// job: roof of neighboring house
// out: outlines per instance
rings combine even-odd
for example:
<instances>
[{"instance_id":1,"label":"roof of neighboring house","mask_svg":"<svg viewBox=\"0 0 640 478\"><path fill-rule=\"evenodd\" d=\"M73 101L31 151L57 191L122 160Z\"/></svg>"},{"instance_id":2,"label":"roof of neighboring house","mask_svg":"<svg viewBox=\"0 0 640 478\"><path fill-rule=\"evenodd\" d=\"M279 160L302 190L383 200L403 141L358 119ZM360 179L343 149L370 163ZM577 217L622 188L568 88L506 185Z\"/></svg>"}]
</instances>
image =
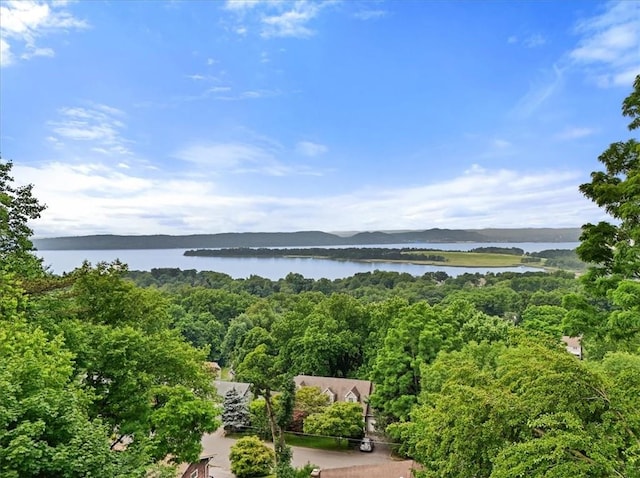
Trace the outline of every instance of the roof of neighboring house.
<instances>
[{"instance_id":1,"label":"roof of neighboring house","mask_svg":"<svg viewBox=\"0 0 640 478\"><path fill-rule=\"evenodd\" d=\"M191 463L184 462L177 465L176 471L176 478L184 478L191 465L198 463L198 462ZM215 454L201 454L199 461L200 462L205 462L208 464ZM152 478L151 476L146 478ZM202 478L208 478L207 476Z\"/></svg>"},{"instance_id":2,"label":"roof of neighboring house","mask_svg":"<svg viewBox=\"0 0 640 478\"><path fill-rule=\"evenodd\" d=\"M235 382L215 380L213 383L214 386L217 390L218 395L223 397L232 389L236 389L240 396L246 396L248 395L251 384L242 382Z\"/></svg>"},{"instance_id":3,"label":"roof of neighboring house","mask_svg":"<svg viewBox=\"0 0 640 478\"><path fill-rule=\"evenodd\" d=\"M412 470L420 469L420 465L412 460L404 460L406 461L391 462L379 464L367 465L360 465L341 468L327 469L321 469L320 478L413 478Z\"/></svg>"},{"instance_id":4,"label":"roof of neighboring house","mask_svg":"<svg viewBox=\"0 0 640 478\"><path fill-rule=\"evenodd\" d=\"M209 362L205 362L205 366L206 366L212 370L216 371L220 371L221 369L220 365L216 362L212 361L207 361Z\"/></svg>"},{"instance_id":5,"label":"roof of neighboring house","mask_svg":"<svg viewBox=\"0 0 640 478\"><path fill-rule=\"evenodd\" d=\"M365 380L325 377L321 377L306 375L298 375L294 377L295 384L299 387L304 386L319 387L322 393L329 388L336 397L336 401L345 401L346 396L350 391L358 397L363 408L363 412L366 416L368 412L368 405L367 400L372 391L373 386L371 381Z\"/></svg>"},{"instance_id":6,"label":"roof of neighboring house","mask_svg":"<svg viewBox=\"0 0 640 478\"><path fill-rule=\"evenodd\" d=\"M581 337L562 336L562 341L566 346L567 351L580 358L582 357Z\"/></svg>"}]
</instances>

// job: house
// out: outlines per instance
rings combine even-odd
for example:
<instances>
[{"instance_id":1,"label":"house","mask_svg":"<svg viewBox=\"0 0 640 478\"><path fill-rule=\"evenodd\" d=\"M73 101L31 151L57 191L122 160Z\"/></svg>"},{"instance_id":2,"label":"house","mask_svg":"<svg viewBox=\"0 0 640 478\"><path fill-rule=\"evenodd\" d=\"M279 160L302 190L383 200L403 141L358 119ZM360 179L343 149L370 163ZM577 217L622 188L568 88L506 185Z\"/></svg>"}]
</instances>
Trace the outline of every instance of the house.
<instances>
[{"instance_id":1,"label":"house","mask_svg":"<svg viewBox=\"0 0 640 478\"><path fill-rule=\"evenodd\" d=\"M360 465L339 468L325 469L314 469L309 478L413 478L413 471L421 469L420 465L412 460L405 460L403 461L389 462L380 464Z\"/></svg>"},{"instance_id":2,"label":"house","mask_svg":"<svg viewBox=\"0 0 640 478\"><path fill-rule=\"evenodd\" d=\"M224 398L231 389L235 389L241 397L243 397L248 404L252 399L252 395L250 389L251 384L242 382L233 382L227 381L215 380L213 384L217 391L218 395Z\"/></svg>"},{"instance_id":3,"label":"house","mask_svg":"<svg viewBox=\"0 0 640 478\"><path fill-rule=\"evenodd\" d=\"M372 381L351 379L327 377L321 377L306 375L299 375L293 378L297 388L307 386L319 388L323 394L326 394L329 398L330 403L339 402L345 402L358 403L362 406L363 412L363 418L365 422L367 432L371 432L375 431L375 421L371 410L368 403L368 399L373 390L373 386Z\"/></svg>"},{"instance_id":4,"label":"house","mask_svg":"<svg viewBox=\"0 0 640 478\"><path fill-rule=\"evenodd\" d=\"M568 352L574 355L580 359L582 359L582 352L581 337L577 337L563 336L562 341L565 345Z\"/></svg>"},{"instance_id":5,"label":"house","mask_svg":"<svg viewBox=\"0 0 640 478\"><path fill-rule=\"evenodd\" d=\"M211 372L214 376L215 378L220 377L221 371L222 370L220 366L217 362L204 362L205 368Z\"/></svg>"},{"instance_id":6,"label":"house","mask_svg":"<svg viewBox=\"0 0 640 478\"><path fill-rule=\"evenodd\" d=\"M213 478L213 475L209 468L210 462L214 455L204 455L200 457L199 461L189 464L183 464L178 467L177 474L176 476L179 478Z\"/></svg>"}]
</instances>

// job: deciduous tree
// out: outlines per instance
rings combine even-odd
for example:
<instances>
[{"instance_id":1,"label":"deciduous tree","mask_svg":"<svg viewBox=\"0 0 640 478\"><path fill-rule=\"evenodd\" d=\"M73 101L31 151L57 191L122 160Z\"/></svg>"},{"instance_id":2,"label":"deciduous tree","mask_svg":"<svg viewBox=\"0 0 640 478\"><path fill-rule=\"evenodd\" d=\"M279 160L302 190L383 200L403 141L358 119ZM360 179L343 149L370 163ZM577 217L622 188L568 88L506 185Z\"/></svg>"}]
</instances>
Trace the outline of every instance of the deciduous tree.
<instances>
[{"instance_id":1,"label":"deciduous tree","mask_svg":"<svg viewBox=\"0 0 640 478\"><path fill-rule=\"evenodd\" d=\"M14 179L10 174L13 166L13 162L4 162L0 156L0 267L14 271L24 278L42 275L41 261L31 253L34 249L31 239L33 232L29 226L28 221L40 218L40 213L46 208L32 195L33 185L14 186Z\"/></svg>"},{"instance_id":2,"label":"deciduous tree","mask_svg":"<svg viewBox=\"0 0 640 478\"><path fill-rule=\"evenodd\" d=\"M249 436L238 439L231 448L229 458L231 465L231 471L235 474L237 478L255 478L267 476L274 466L275 460L274 452L257 437L253 436Z\"/></svg>"},{"instance_id":3,"label":"deciduous tree","mask_svg":"<svg viewBox=\"0 0 640 478\"><path fill-rule=\"evenodd\" d=\"M308 434L331 436L339 440L343 438L354 439L360 439L364 434L364 422L362 410L362 406L358 403L344 402L335 402L321 412L313 414L307 417L304 424L304 432Z\"/></svg>"}]
</instances>

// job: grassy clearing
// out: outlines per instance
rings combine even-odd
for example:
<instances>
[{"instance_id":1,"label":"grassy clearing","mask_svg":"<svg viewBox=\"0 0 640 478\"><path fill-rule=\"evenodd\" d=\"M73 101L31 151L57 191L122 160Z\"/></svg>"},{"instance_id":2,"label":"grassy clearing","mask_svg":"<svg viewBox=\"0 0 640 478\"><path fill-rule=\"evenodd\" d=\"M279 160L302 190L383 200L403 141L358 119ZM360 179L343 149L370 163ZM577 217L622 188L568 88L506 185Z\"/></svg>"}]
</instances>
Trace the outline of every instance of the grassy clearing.
<instances>
[{"instance_id":1,"label":"grassy clearing","mask_svg":"<svg viewBox=\"0 0 640 478\"><path fill-rule=\"evenodd\" d=\"M412 251L412 254L436 255L445 257L447 261L412 260L403 261L397 260L384 262L407 262L417 264L463 267L510 267L523 265L533 267L543 267L544 261L536 263L528 263L524 264L521 262L522 256L518 256L509 254L487 253L464 252L454 251L428 250ZM372 262L378 262L374 260Z\"/></svg>"},{"instance_id":2,"label":"grassy clearing","mask_svg":"<svg viewBox=\"0 0 640 478\"><path fill-rule=\"evenodd\" d=\"M289 433L285 433L285 440L288 445L329 450L346 450L349 448L349 444L348 440L344 439L339 442L333 438L322 437L306 436Z\"/></svg>"}]
</instances>

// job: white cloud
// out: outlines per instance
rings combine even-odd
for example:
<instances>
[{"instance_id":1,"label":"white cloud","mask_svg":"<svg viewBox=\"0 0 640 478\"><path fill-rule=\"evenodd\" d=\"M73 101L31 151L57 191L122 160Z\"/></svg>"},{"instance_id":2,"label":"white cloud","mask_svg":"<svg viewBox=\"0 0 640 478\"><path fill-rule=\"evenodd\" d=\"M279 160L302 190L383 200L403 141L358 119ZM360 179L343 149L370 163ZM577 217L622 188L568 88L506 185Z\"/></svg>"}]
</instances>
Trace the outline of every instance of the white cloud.
<instances>
[{"instance_id":1,"label":"white cloud","mask_svg":"<svg viewBox=\"0 0 640 478\"><path fill-rule=\"evenodd\" d=\"M21 55L21 59L28 60L34 57L42 56L45 57L54 57L55 53L53 49L49 48L37 48L37 47L26 51L26 52Z\"/></svg>"},{"instance_id":2,"label":"white cloud","mask_svg":"<svg viewBox=\"0 0 640 478\"><path fill-rule=\"evenodd\" d=\"M0 37L0 66L7 66L13 63L13 55L10 49L10 44Z\"/></svg>"},{"instance_id":3,"label":"white cloud","mask_svg":"<svg viewBox=\"0 0 640 478\"><path fill-rule=\"evenodd\" d=\"M542 73L540 79L536 79L532 84L529 90L518 102L514 110L514 114L518 117L525 118L531 116L559 90L563 84L566 67L562 67L555 63L551 70Z\"/></svg>"},{"instance_id":4,"label":"white cloud","mask_svg":"<svg viewBox=\"0 0 640 478\"><path fill-rule=\"evenodd\" d=\"M533 33L523 38L516 35L509 36L507 40L507 44L517 44L519 43L528 48L533 48L541 46L546 44L547 40L542 34L538 33Z\"/></svg>"},{"instance_id":5,"label":"white cloud","mask_svg":"<svg viewBox=\"0 0 640 478\"><path fill-rule=\"evenodd\" d=\"M297 143L296 147L296 151L301 154L305 156L314 157L326 153L328 150L327 146L321 144L308 141L302 141Z\"/></svg>"},{"instance_id":6,"label":"white cloud","mask_svg":"<svg viewBox=\"0 0 640 478\"><path fill-rule=\"evenodd\" d=\"M265 16L262 20L264 27L261 34L264 38L275 37L290 37L303 38L312 36L315 32L306 25L318 14L319 6L313 3L303 2L294 5L296 6L292 9L276 15Z\"/></svg>"},{"instance_id":7,"label":"white cloud","mask_svg":"<svg viewBox=\"0 0 640 478\"><path fill-rule=\"evenodd\" d=\"M15 175L25 182L34 183L36 196L49 206L42 218L33 225L38 236L102 233L129 234L167 233L172 234L231 232L249 231L419 229L434 227L468 228L497 227L575 226L604 219L603 212L579 194L577 188L580 178L577 173L558 170L524 173L520 171L487 169L474 165L462 174L444 181L400 188L364 187L345 194L332 194L300 197L287 194L286 189L277 195L260 195L240 190L232 194L224 192L208 175L173 176L156 172L156 177L118 165L109 167L99 163L77 165L55 162L37 166L15 165ZM244 161L234 156L261 158L264 153L234 145L224 162L235 163ZM208 151L223 154L224 146Z\"/></svg>"},{"instance_id":8,"label":"white cloud","mask_svg":"<svg viewBox=\"0 0 640 478\"><path fill-rule=\"evenodd\" d=\"M57 136L48 136L48 140L57 145L61 144L60 138L77 142L84 142L88 144L91 151L106 154L127 155L131 153L127 146L131 141L126 139L121 135L126 125L121 121L125 114L120 110L103 104L92 104L91 107L66 107L59 110L60 117L56 120L48 123L51 129Z\"/></svg>"},{"instance_id":9,"label":"white cloud","mask_svg":"<svg viewBox=\"0 0 640 478\"><path fill-rule=\"evenodd\" d=\"M261 36L265 38L283 37L308 38L316 33L310 24L324 8L335 3L335 0L298 0L294 1L278 0L227 0L224 9L233 13L237 21L236 25L231 30L240 35L246 35L251 29L259 31ZM370 11L371 18L382 15L381 11Z\"/></svg>"},{"instance_id":10,"label":"white cloud","mask_svg":"<svg viewBox=\"0 0 640 478\"><path fill-rule=\"evenodd\" d=\"M509 141L502 139L494 139L492 143L493 146L498 149L505 149L511 146L511 144Z\"/></svg>"},{"instance_id":11,"label":"white cloud","mask_svg":"<svg viewBox=\"0 0 640 478\"><path fill-rule=\"evenodd\" d=\"M602 14L584 20L578 23L575 31L581 36L578 45L569 54L572 61L577 65L586 69L590 77L594 79L598 85L603 87L616 86L629 86L632 82L635 75L640 74L640 3L633 1L609 2Z\"/></svg>"},{"instance_id":12,"label":"white cloud","mask_svg":"<svg viewBox=\"0 0 640 478\"><path fill-rule=\"evenodd\" d=\"M280 90L273 90L263 89L242 91L234 94L231 87L222 86L208 89L206 92L194 99L200 99L211 98L215 100L228 101L246 100L268 98L278 96L282 94Z\"/></svg>"},{"instance_id":13,"label":"white cloud","mask_svg":"<svg viewBox=\"0 0 640 478\"><path fill-rule=\"evenodd\" d=\"M565 140L570 140L583 138L594 134L595 130L591 128L581 127L570 127L561 132L556 135L556 139Z\"/></svg>"},{"instance_id":14,"label":"white cloud","mask_svg":"<svg viewBox=\"0 0 640 478\"><path fill-rule=\"evenodd\" d=\"M226 0L225 8L229 10L234 10L236 11L250 9L256 7L260 2L260 0Z\"/></svg>"},{"instance_id":15,"label":"white cloud","mask_svg":"<svg viewBox=\"0 0 640 478\"><path fill-rule=\"evenodd\" d=\"M542 35L538 33L539 34L533 34L523 40L523 44L527 47L529 48L533 48L541 46L546 44L547 42L546 38Z\"/></svg>"},{"instance_id":16,"label":"white cloud","mask_svg":"<svg viewBox=\"0 0 640 478\"><path fill-rule=\"evenodd\" d=\"M241 174L254 174L272 176L307 175L319 175L320 173L302 165L289 166L280 158L285 155L278 146L265 140L256 144L237 142L213 143L214 142L196 143L187 146L174 153L174 157L220 175L224 173Z\"/></svg>"},{"instance_id":17,"label":"white cloud","mask_svg":"<svg viewBox=\"0 0 640 478\"><path fill-rule=\"evenodd\" d=\"M354 13L354 17L361 20L372 20L381 18L387 15L389 13L385 10L378 9L374 10L364 10Z\"/></svg>"},{"instance_id":18,"label":"white cloud","mask_svg":"<svg viewBox=\"0 0 640 478\"><path fill-rule=\"evenodd\" d=\"M72 29L83 29L88 27L87 22L77 18L65 9L67 2L47 2L32 0L11 0L0 4L0 34L3 38L0 42L0 66L7 66L14 62L15 56L12 49L21 49L20 58L26 60L39 56L54 57L54 50L49 47L41 47L36 44L38 39L51 34L68 31Z\"/></svg>"},{"instance_id":19,"label":"white cloud","mask_svg":"<svg viewBox=\"0 0 640 478\"><path fill-rule=\"evenodd\" d=\"M193 144L177 152L174 156L184 161L214 168L216 170L226 170L235 169L243 165L256 165L268 163L274 161L273 154L267 150L253 145L238 143L210 143L208 144Z\"/></svg>"}]
</instances>

